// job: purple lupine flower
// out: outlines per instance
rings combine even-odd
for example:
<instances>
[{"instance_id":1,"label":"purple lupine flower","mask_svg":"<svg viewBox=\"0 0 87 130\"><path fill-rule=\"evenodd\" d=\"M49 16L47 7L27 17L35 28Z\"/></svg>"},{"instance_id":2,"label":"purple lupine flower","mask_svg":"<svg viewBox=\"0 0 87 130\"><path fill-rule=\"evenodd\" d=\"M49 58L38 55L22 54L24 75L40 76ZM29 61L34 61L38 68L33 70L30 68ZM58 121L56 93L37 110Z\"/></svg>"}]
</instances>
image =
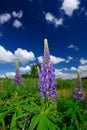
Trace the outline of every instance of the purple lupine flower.
<instances>
[{"instance_id":1,"label":"purple lupine flower","mask_svg":"<svg viewBox=\"0 0 87 130\"><path fill-rule=\"evenodd\" d=\"M73 90L72 95L73 98L79 100L84 100L84 93L82 88L82 84L80 76L80 71L78 71L77 74L77 81L76 88Z\"/></svg>"},{"instance_id":2,"label":"purple lupine flower","mask_svg":"<svg viewBox=\"0 0 87 130\"><path fill-rule=\"evenodd\" d=\"M20 72L17 59L13 60L15 61L16 71L16 72L13 83L15 86L20 85L20 86L23 85L23 80L21 75Z\"/></svg>"},{"instance_id":3,"label":"purple lupine flower","mask_svg":"<svg viewBox=\"0 0 87 130\"><path fill-rule=\"evenodd\" d=\"M42 96L46 98L48 98L50 96L52 98L56 98L57 94L56 93L56 87L55 76L54 71L55 73L55 69L52 63L51 64L50 52L49 51L47 39L45 39L44 42L44 54L43 61L41 65L41 69L39 75L40 83L39 81L39 86L38 87L41 93L41 97Z\"/></svg>"}]
</instances>

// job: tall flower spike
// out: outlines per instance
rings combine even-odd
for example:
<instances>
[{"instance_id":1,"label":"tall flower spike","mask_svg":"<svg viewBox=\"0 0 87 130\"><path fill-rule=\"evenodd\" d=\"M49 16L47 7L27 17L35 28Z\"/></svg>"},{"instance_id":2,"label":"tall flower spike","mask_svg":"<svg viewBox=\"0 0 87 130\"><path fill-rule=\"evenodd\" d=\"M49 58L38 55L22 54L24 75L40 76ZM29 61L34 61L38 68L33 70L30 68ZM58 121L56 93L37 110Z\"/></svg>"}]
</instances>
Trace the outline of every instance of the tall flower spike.
<instances>
[{"instance_id":1,"label":"tall flower spike","mask_svg":"<svg viewBox=\"0 0 87 130\"><path fill-rule=\"evenodd\" d=\"M38 86L42 96L46 98L48 98L50 96L52 98L56 98L56 87L55 76L54 72L55 70L53 64L51 62L49 50L48 46L48 42L46 38L44 41L44 54L43 61L41 65L41 69L39 75L39 80L40 78L39 85L40 86Z\"/></svg>"},{"instance_id":2,"label":"tall flower spike","mask_svg":"<svg viewBox=\"0 0 87 130\"><path fill-rule=\"evenodd\" d=\"M45 61L42 61L46 64L49 64L50 60L50 54L48 46L48 42L47 39L44 39L44 59L43 60Z\"/></svg>"},{"instance_id":3,"label":"tall flower spike","mask_svg":"<svg viewBox=\"0 0 87 130\"><path fill-rule=\"evenodd\" d=\"M82 84L80 75L80 71L78 71L77 74L77 82L76 87L73 91L73 98L77 99L78 100L84 100L84 93L82 88Z\"/></svg>"},{"instance_id":4,"label":"tall flower spike","mask_svg":"<svg viewBox=\"0 0 87 130\"><path fill-rule=\"evenodd\" d=\"M14 78L14 82L13 83L15 86L20 85L20 86L23 85L23 81L22 77L20 73L18 62L18 60L16 59L14 59L15 64L16 68L16 73Z\"/></svg>"}]
</instances>

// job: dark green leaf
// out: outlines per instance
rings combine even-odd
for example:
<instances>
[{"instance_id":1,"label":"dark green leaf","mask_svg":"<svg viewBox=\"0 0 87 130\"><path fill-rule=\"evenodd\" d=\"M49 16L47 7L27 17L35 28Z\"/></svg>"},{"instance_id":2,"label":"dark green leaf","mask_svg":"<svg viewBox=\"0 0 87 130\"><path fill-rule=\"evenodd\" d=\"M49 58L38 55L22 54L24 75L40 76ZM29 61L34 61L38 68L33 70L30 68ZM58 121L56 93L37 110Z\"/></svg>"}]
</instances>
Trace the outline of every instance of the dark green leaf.
<instances>
[{"instance_id":1,"label":"dark green leaf","mask_svg":"<svg viewBox=\"0 0 87 130\"><path fill-rule=\"evenodd\" d=\"M16 112L15 112L12 117L11 123L10 126L10 130L17 130L16 125L17 125L16 118Z\"/></svg>"},{"instance_id":2,"label":"dark green leaf","mask_svg":"<svg viewBox=\"0 0 87 130\"><path fill-rule=\"evenodd\" d=\"M38 115L34 115L32 118L30 125L29 130L34 130L34 129L38 124L40 120L40 114L36 114Z\"/></svg>"}]
</instances>

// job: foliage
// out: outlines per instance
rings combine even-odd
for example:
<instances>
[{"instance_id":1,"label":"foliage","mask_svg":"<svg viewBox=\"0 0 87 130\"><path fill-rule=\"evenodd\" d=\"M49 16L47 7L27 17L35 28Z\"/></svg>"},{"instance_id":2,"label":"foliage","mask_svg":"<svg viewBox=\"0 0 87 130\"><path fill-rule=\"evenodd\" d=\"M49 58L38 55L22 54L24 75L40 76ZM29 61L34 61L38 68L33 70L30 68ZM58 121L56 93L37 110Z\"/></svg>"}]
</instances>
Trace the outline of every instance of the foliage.
<instances>
[{"instance_id":1,"label":"foliage","mask_svg":"<svg viewBox=\"0 0 87 130\"><path fill-rule=\"evenodd\" d=\"M31 66L31 68L30 75L33 76L38 77L38 71L37 67L39 67L40 70L40 64L35 64Z\"/></svg>"},{"instance_id":2,"label":"foliage","mask_svg":"<svg viewBox=\"0 0 87 130\"><path fill-rule=\"evenodd\" d=\"M73 129L78 130L86 130L85 124L86 125L87 125L87 121L86 123L87 118L87 114L84 113L87 112L86 108L83 106L83 102L81 101L76 100L71 98L67 100L68 99L62 98L60 99L62 100L58 100L57 108L60 113L62 117L63 127L62 129L67 130L75 130Z\"/></svg>"}]
</instances>

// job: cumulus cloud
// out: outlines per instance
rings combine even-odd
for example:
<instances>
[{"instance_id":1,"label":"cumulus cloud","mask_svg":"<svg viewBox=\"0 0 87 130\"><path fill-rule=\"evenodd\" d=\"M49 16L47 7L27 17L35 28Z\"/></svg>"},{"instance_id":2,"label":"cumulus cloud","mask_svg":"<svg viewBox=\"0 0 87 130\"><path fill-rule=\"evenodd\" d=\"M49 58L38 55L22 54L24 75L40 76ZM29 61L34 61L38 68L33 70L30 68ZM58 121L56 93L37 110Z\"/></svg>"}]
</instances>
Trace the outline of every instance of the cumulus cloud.
<instances>
[{"instance_id":1,"label":"cumulus cloud","mask_svg":"<svg viewBox=\"0 0 87 130\"><path fill-rule=\"evenodd\" d=\"M7 50L2 46L0 44L0 63L6 63L13 62L14 56L12 52L8 50Z\"/></svg>"},{"instance_id":2,"label":"cumulus cloud","mask_svg":"<svg viewBox=\"0 0 87 130\"><path fill-rule=\"evenodd\" d=\"M23 26L21 22L20 21L16 19L13 23L13 27L18 28L22 27Z\"/></svg>"},{"instance_id":3,"label":"cumulus cloud","mask_svg":"<svg viewBox=\"0 0 87 130\"><path fill-rule=\"evenodd\" d=\"M15 74L15 72L7 72L4 74L0 74L0 78L4 78L8 77L9 78L14 78Z\"/></svg>"},{"instance_id":4,"label":"cumulus cloud","mask_svg":"<svg viewBox=\"0 0 87 130\"><path fill-rule=\"evenodd\" d=\"M78 9L79 9L80 1L78 0L63 0L62 6L61 9L64 10L65 14L69 16L72 16L73 12Z\"/></svg>"},{"instance_id":5,"label":"cumulus cloud","mask_svg":"<svg viewBox=\"0 0 87 130\"><path fill-rule=\"evenodd\" d=\"M41 62L42 64L43 59L43 58L44 57L41 56L37 57L37 58L40 64Z\"/></svg>"},{"instance_id":6,"label":"cumulus cloud","mask_svg":"<svg viewBox=\"0 0 87 130\"><path fill-rule=\"evenodd\" d=\"M68 71L68 68L63 67L63 69L61 70Z\"/></svg>"},{"instance_id":7,"label":"cumulus cloud","mask_svg":"<svg viewBox=\"0 0 87 130\"><path fill-rule=\"evenodd\" d=\"M15 18L20 18L18 19L22 18L23 14L23 11L21 10L18 12L14 11L12 12L12 16Z\"/></svg>"},{"instance_id":8,"label":"cumulus cloud","mask_svg":"<svg viewBox=\"0 0 87 130\"><path fill-rule=\"evenodd\" d=\"M78 65L78 70L82 71L81 72L81 77L87 77L87 65L80 65L79 67Z\"/></svg>"},{"instance_id":9,"label":"cumulus cloud","mask_svg":"<svg viewBox=\"0 0 87 130\"><path fill-rule=\"evenodd\" d=\"M66 60L64 58L56 57L51 55L50 58L51 56L51 60L53 64L58 64L56 63L64 62ZM42 64L42 58L44 57L41 56L37 58L40 64L41 62Z\"/></svg>"},{"instance_id":10,"label":"cumulus cloud","mask_svg":"<svg viewBox=\"0 0 87 130\"><path fill-rule=\"evenodd\" d=\"M16 57L17 58L19 62L24 64L30 61L34 61L35 60L35 56L33 52L31 51L28 52L27 50L19 48L17 48L17 51L16 49L14 53L10 52L12 51L7 50L2 46L0 44L0 63L9 63L14 62L14 58Z\"/></svg>"},{"instance_id":11,"label":"cumulus cloud","mask_svg":"<svg viewBox=\"0 0 87 130\"><path fill-rule=\"evenodd\" d=\"M66 58L68 59L64 62L67 63L68 63L73 60L73 57L70 56Z\"/></svg>"},{"instance_id":12,"label":"cumulus cloud","mask_svg":"<svg viewBox=\"0 0 87 130\"><path fill-rule=\"evenodd\" d=\"M81 58L80 61L80 63L84 65L85 64L87 64L87 59Z\"/></svg>"},{"instance_id":13,"label":"cumulus cloud","mask_svg":"<svg viewBox=\"0 0 87 130\"><path fill-rule=\"evenodd\" d=\"M4 24L4 23L9 21L11 19L11 15L8 13L3 13L5 14L1 14L0 17L0 24Z\"/></svg>"},{"instance_id":14,"label":"cumulus cloud","mask_svg":"<svg viewBox=\"0 0 87 130\"><path fill-rule=\"evenodd\" d=\"M76 78L77 75L76 74L64 73L61 71L57 69L55 69L55 72L56 78L67 79L72 79Z\"/></svg>"},{"instance_id":15,"label":"cumulus cloud","mask_svg":"<svg viewBox=\"0 0 87 130\"><path fill-rule=\"evenodd\" d=\"M55 25L55 27L57 27L61 25L63 25L63 19L61 18L57 19L59 18L57 18L49 12L45 14L45 17L46 21Z\"/></svg>"},{"instance_id":16,"label":"cumulus cloud","mask_svg":"<svg viewBox=\"0 0 87 130\"><path fill-rule=\"evenodd\" d=\"M28 51L24 49L18 48L15 52L14 54L15 56L19 61L19 62L24 63L28 63L30 61L34 61L35 60L35 56L33 52L32 51L28 52Z\"/></svg>"},{"instance_id":17,"label":"cumulus cloud","mask_svg":"<svg viewBox=\"0 0 87 130\"><path fill-rule=\"evenodd\" d=\"M29 66L25 66L27 67L20 67L20 69L21 73L29 73L31 69L31 67Z\"/></svg>"},{"instance_id":18,"label":"cumulus cloud","mask_svg":"<svg viewBox=\"0 0 87 130\"><path fill-rule=\"evenodd\" d=\"M87 72L87 65L81 65L83 66L79 66L78 69L82 72Z\"/></svg>"},{"instance_id":19,"label":"cumulus cloud","mask_svg":"<svg viewBox=\"0 0 87 130\"><path fill-rule=\"evenodd\" d=\"M71 67L70 70L73 71L77 71L77 68L75 67Z\"/></svg>"},{"instance_id":20,"label":"cumulus cloud","mask_svg":"<svg viewBox=\"0 0 87 130\"><path fill-rule=\"evenodd\" d=\"M56 63L64 62L66 60L64 58L56 57L51 55L51 60L53 64L58 64Z\"/></svg>"},{"instance_id":21,"label":"cumulus cloud","mask_svg":"<svg viewBox=\"0 0 87 130\"><path fill-rule=\"evenodd\" d=\"M15 74L15 72L7 72L5 75L10 78L14 78Z\"/></svg>"},{"instance_id":22,"label":"cumulus cloud","mask_svg":"<svg viewBox=\"0 0 87 130\"><path fill-rule=\"evenodd\" d=\"M70 44L67 48L76 50L76 52L79 48L76 46L72 44Z\"/></svg>"}]
</instances>

